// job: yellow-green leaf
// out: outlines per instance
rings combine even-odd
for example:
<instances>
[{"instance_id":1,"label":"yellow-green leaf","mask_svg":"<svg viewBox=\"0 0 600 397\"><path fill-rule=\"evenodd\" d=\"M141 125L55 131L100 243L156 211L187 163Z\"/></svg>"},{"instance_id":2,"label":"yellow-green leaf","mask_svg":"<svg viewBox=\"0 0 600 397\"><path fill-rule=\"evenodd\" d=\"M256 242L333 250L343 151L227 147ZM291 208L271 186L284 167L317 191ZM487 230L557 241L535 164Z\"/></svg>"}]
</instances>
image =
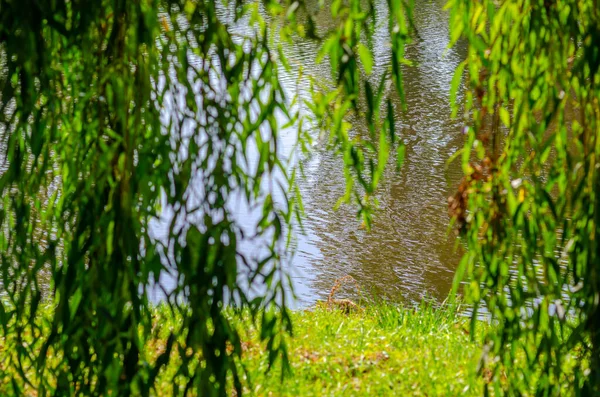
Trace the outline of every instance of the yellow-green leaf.
<instances>
[{"instance_id":1,"label":"yellow-green leaf","mask_svg":"<svg viewBox=\"0 0 600 397\"><path fill-rule=\"evenodd\" d=\"M359 43L357 48L359 57L367 75L370 75L372 71L373 63L373 57L371 51L364 44L360 43Z\"/></svg>"}]
</instances>

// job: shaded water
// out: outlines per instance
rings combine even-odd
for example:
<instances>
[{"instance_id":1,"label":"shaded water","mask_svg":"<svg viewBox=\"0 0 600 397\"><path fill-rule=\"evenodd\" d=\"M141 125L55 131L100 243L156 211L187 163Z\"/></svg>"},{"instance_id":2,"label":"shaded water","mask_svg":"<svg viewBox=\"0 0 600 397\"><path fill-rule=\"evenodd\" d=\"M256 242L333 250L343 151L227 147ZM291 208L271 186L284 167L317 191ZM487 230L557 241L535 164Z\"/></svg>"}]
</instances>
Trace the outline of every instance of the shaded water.
<instances>
[{"instance_id":1,"label":"shaded water","mask_svg":"<svg viewBox=\"0 0 600 397\"><path fill-rule=\"evenodd\" d=\"M302 182L306 214L305 224L306 235L300 236L297 252L293 260L293 271L297 294L301 305L326 297L336 278L349 274L355 278L363 290L385 296L395 300L414 301L426 296L444 299L451 288L454 272L460 258L454 235L448 232L447 197L452 194L461 175L459 163L447 165L447 159L463 145L460 123L450 119L449 89L454 70L466 52L464 48L447 49L449 38L447 14L443 9L444 0L424 0L416 2L414 14L419 37L408 46L405 56L416 65L403 69L408 111L404 114L398 109L397 121L401 137L406 145L406 160L399 174L390 166L377 194L381 205L375 215L371 232L360 229L355 207L345 206L334 212L333 205L344 193L345 187L341 159L324 150L317 150L306 164L307 179ZM329 76L329 69L326 63L315 66L314 59L316 48L312 43L299 41L288 52L289 59L304 66L308 72ZM381 22L374 39L375 77L381 76L390 65L387 25ZM386 21L386 15L377 15L378 21ZM318 23L327 25L327 18L322 18Z\"/></svg>"}]
</instances>

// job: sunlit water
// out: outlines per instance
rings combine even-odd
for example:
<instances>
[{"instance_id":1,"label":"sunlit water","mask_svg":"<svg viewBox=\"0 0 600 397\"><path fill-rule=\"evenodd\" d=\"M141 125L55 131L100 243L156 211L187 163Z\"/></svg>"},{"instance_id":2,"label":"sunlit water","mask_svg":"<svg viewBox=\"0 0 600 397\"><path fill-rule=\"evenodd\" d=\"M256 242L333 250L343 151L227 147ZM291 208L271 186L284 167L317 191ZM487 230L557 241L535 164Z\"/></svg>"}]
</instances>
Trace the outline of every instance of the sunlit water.
<instances>
[{"instance_id":1,"label":"sunlit water","mask_svg":"<svg viewBox=\"0 0 600 397\"><path fill-rule=\"evenodd\" d=\"M403 115L397 106L397 121L401 136L407 147L406 160L399 174L390 166L378 193L380 206L375 215L372 231L362 230L356 216L356 209L350 206L334 211L332 206L344 193L345 188L341 160L327 151L318 148L306 164L307 179L302 182L306 213L305 226L307 234L300 236L297 252L293 260L293 270L296 292L301 306L325 298L336 279L345 275L352 275L365 292L387 297L399 301L412 302L427 296L442 300L448 295L460 256L453 233L448 233L447 197L452 194L461 176L459 164L447 164L449 157L462 146L461 125L450 118L449 89L454 70L464 55L464 48L447 49L449 38L447 14L443 10L444 0L416 1L415 22L419 36L407 49L406 57L415 65L404 69L406 95L408 111ZM310 43L298 42L289 52L288 56L305 67L308 72L329 75L328 65L314 65L315 48ZM375 60L374 75L381 76L388 67L390 60L387 49L387 26L383 23L375 36ZM377 15L385 21L386 15Z\"/></svg>"},{"instance_id":2,"label":"sunlit water","mask_svg":"<svg viewBox=\"0 0 600 397\"><path fill-rule=\"evenodd\" d=\"M297 236L295 254L289 265L297 298L295 307L306 306L326 297L335 280L346 275L354 276L364 293L372 293L398 301L413 302L427 296L442 300L448 294L460 255L454 235L448 232L447 197L452 194L460 177L459 164L446 164L449 157L462 146L461 126L450 118L449 89L454 70L464 54L464 48L447 49L449 37L447 14L443 9L444 0L422 0L416 2L414 16L419 36L407 48L406 56L415 66L403 68L408 111L404 115L397 106L397 128L407 148L405 164L399 173L390 166L378 193L380 206L375 214L372 231L368 232L360 228L360 223L356 218L356 208L345 206L334 212L333 205L344 193L345 187L341 160L318 144L309 158L305 160L306 179L300 182L305 208L304 233ZM298 92L298 74L299 69L327 80L331 77L328 63L315 63L318 43L307 40L296 40L285 48L293 71L281 78L290 95L297 93L306 98L305 92ZM387 24L379 22L374 41L374 78L379 78L390 65ZM242 206L235 211L239 222L250 224L255 216ZM331 22L326 8L317 18L320 29L326 29ZM152 233L159 237L164 234L167 221L156 220ZM293 145L296 136L292 132L282 137L284 147ZM378 21L386 21L385 10L377 14ZM354 126L360 134L362 126L358 123Z\"/></svg>"}]
</instances>

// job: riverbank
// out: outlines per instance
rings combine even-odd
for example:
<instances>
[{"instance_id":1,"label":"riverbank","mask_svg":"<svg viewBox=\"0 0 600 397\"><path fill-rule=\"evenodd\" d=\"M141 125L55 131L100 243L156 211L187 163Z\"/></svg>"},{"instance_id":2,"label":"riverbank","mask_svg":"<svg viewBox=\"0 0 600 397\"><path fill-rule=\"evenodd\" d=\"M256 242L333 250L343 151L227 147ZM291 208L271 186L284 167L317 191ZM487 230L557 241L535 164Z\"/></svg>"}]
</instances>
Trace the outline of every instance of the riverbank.
<instances>
[{"instance_id":1,"label":"riverbank","mask_svg":"<svg viewBox=\"0 0 600 397\"><path fill-rule=\"evenodd\" d=\"M455 307L435 308L424 304L417 310L381 304L367 308L363 311L346 314L339 310L320 309L293 313L294 336L290 341L290 357L293 375L281 383L276 375L265 376L266 361L261 353L259 344L248 349L245 361L249 369L256 395L292 396L392 396L419 396L482 395L483 380L476 370L481 348L479 343L470 341L468 320L458 315Z\"/></svg>"},{"instance_id":2,"label":"riverbank","mask_svg":"<svg viewBox=\"0 0 600 397\"><path fill-rule=\"evenodd\" d=\"M480 342L473 342L469 334L469 320L457 314L457 307L447 306L438 309L424 303L417 310L393 305L379 304L346 313L337 309L330 310L325 307L291 313L295 335L289 339L289 353L292 375L281 381L279 364L267 374L268 360L255 328L246 324L242 326L243 363L251 381L245 380L244 387L248 395L265 396L350 396L421 395L425 396L482 395L483 378L476 370L481 348ZM174 320L165 315L166 309L156 308L156 339L146 346L145 353L150 360L164 350L166 336ZM158 395L172 395L172 378L178 368L176 359L159 376ZM0 382L0 395L11 395L10 380L5 376ZM7 354L0 338L0 356Z\"/></svg>"},{"instance_id":3,"label":"riverbank","mask_svg":"<svg viewBox=\"0 0 600 397\"><path fill-rule=\"evenodd\" d=\"M293 327L293 337L289 338L289 356L292 374L281 381L280 364L267 373L268 361L264 346L259 339L259 332L246 321L242 326L243 363L249 374L244 384L245 394L252 396L408 396L482 396L485 377L477 373L477 366L481 353L481 336L485 323L478 323L477 336L473 342L470 333L470 319L460 314L461 308L457 305L444 305L439 308L423 302L417 309L379 302L359 308L342 305L329 309L325 303L309 310L291 312ZM170 390L172 376L178 367L170 365L161 377L162 390ZM170 320L161 320L163 331L168 331ZM159 339L166 340L166 333ZM160 345L152 349L162 350Z\"/></svg>"}]
</instances>

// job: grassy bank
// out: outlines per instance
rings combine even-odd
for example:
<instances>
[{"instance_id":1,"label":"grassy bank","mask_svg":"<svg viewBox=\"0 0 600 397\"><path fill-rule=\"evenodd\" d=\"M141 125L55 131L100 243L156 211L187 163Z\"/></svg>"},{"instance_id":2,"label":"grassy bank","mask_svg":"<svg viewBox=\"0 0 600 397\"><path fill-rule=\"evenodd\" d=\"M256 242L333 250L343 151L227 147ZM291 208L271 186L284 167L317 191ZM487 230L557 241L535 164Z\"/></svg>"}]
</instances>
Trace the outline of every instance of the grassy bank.
<instances>
[{"instance_id":1,"label":"grassy bank","mask_svg":"<svg viewBox=\"0 0 600 397\"><path fill-rule=\"evenodd\" d=\"M242 362L249 374L244 385L247 394L255 396L409 396L435 396L482 395L484 378L475 371L482 348L479 343L470 341L468 320L457 313L458 308L449 306L438 308L425 304L416 309L384 304L377 304L349 313L336 309L330 310L324 307L293 312L294 335L289 341L289 352L292 375L281 381L279 364L267 373L268 363L264 345L260 343L257 330L251 326L243 326L242 343L244 354ZM169 390L176 367L170 366L162 376L162 390Z\"/></svg>"},{"instance_id":2,"label":"grassy bank","mask_svg":"<svg viewBox=\"0 0 600 397\"><path fill-rule=\"evenodd\" d=\"M427 396L482 395L482 380L475 372L481 348L469 338L467 320L456 315L455 309L435 309L424 305L418 311L386 305L380 305L368 308L363 313L345 314L338 310L329 311L324 309L294 313L295 336L290 340L292 375L281 383L276 375L265 376L266 361L262 357L260 347L256 345L249 349L245 361L253 379L253 391L258 395L297 396L347 396L420 395Z\"/></svg>"},{"instance_id":3,"label":"grassy bank","mask_svg":"<svg viewBox=\"0 0 600 397\"><path fill-rule=\"evenodd\" d=\"M267 373L268 361L256 328L241 323L243 354L242 365L246 367L249 375L244 384L247 394L259 396L353 396L417 395L429 396L482 395L483 377L475 372L481 348L479 344L471 341L467 319L456 314L456 308L448 307L436 309L424 304L418 310L383 304L379 304L349 314L337 309L317 308L313 310L292 312L294 335L289 341L289 352L292 375L281 381L279 364ZM156 308L156 339L149 343L144 353L151 363L163 351L167 334L174 318L169 319L166 308ZM178 370L176 357L159 376L159 395L171 395L173 374ZM0 383L0 395L11 395L10 377L5 371ZM7 352L0 338L0 356L6 357ZM0 373L3 368L0 359Z\"/></svg>"}]
</instances>

